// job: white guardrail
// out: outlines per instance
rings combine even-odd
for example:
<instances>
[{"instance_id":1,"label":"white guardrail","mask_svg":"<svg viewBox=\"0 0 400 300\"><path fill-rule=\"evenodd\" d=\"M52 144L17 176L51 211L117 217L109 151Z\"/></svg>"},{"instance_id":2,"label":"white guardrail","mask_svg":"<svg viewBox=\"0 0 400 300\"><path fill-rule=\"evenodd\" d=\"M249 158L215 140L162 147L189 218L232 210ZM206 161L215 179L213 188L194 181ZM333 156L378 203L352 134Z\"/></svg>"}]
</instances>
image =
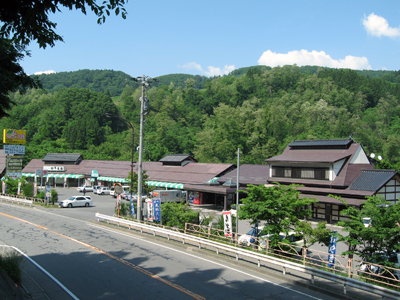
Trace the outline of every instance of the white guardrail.
<instances>
[{"instance_id":1,"label":"white guardrail","mask_svg":"<svg viewBox=\"0 0 400 300\"><path fill-rule=\"evenodd\" d=\"M0 195L0 201L13 202L13 203L24 204L24 205L29 204L31 207L34 201L30 200L19 198L8 196Z\"/></svg>"},{"instance_id":2,"label":"white guardrail","mask_svg":"<svg viewBox=\"0 0 400 300\"><path fill-rule=\"evenodd\" d=\"M146 232L152 233L153 235L166 236L169 241L172 238L181 241L183 244L188 243L194 243L200 250L203 245L214 249L218 255L220 250L235 254L237 260L241 257L246 257L256 259L258 262L258 267L261 267L261 262L270 263L282 267L284 276L286 273L286 269L289 269L308 274L311 276L311 282L313 285L315 276L338 283L343 285L343 294L345 294L348 286L382 296L381 298L400 299L400 292L399 292L375 285L367 283L354 279L345 277L335 274L314 268L262 254L257 253L247 250L198 237L189 235L171 230L157 227L134 221L127 220L116 217L96 213L95 215L99 222L102 220L115 223L119 225L124 225L131 229L139 230L141 233Z\"/></svg>"}]
</instances>

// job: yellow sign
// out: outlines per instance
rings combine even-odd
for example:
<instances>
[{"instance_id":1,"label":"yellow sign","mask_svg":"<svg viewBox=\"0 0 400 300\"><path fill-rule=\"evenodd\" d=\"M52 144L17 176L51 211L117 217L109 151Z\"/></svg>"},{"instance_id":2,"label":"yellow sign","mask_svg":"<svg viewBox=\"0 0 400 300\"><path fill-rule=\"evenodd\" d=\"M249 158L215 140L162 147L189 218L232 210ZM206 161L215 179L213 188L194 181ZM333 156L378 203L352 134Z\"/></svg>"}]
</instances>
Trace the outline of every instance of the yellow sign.
<instances>
[{"instance_id":1,"label":"yellow sign","mask_svg":"<svg viewBox=\"0 0 400 300\"><path fill-rule=\"evenodd\" d=\"M26 142L26 130L5 129L3 129L3 130L3 143L6 144L17 144L24 145Z\"/></svg>"}]
</instances>

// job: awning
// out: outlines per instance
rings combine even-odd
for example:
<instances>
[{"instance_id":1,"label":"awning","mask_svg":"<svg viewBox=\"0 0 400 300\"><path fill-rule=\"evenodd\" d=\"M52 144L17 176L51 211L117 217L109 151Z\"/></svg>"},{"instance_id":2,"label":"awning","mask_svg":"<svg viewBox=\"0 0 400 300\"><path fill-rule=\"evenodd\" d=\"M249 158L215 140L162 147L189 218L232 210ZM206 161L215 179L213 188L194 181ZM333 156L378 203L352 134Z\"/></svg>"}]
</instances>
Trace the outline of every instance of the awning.
<instances>
[{"instance_id":1,"label":"awning","mask_svg":"<svg viewBox=\"0 0 400 300\"><path fill-rule=\"evenodd\" d=\"M83 178L86 176L82 174L64 174L54 173L50 173L52 174L48 174L45 176L43 177L52 178L71 178L76 179Z\"/></svg>"},{"instance_id":2,"label":"awning","mask_svg":"<svg viewBox=\"0 0 400 300\"><path fill-rule=\"evenodd\" d=\"M129 182L126 179L126 178L109 177L106 176L102 176L97 178L98 181L104 181L113 182L124 183Z\"/></svg>"},{"instance_id":3,"label":"awning","mask_svg":"<svg viewBox=\"0 0 400 300\"><path fill-rule=\"evenodd\" d=\"M73 179L84 178L85 176L86 175L78 174L68 174L52 173L44 176L42 177L55 178L75 178ZM35 173L22 173L22 176L27 177L35 177Z\"/></svg>"},{"instance_id":4,"label":"awning","mask_svg":"<svg viewBox=\"0 0 400 300\"><path fill-rule=\"evenodd\" d=\"M184 184L180 183L161 182L159 182L161 181L146 181L146 184L150 186L162 187L169 188L180 189L184 189Z\"/></svg>"}]
</instances>

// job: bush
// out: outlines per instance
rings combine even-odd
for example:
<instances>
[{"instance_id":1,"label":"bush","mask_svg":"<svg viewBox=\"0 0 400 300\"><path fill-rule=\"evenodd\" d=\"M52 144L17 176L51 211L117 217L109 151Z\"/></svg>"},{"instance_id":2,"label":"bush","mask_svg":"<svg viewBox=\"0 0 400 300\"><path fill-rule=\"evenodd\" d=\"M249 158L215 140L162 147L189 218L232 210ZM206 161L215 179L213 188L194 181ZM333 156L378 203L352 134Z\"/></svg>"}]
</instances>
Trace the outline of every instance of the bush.
<instances>
[{"instance_id":1,"label":"bush","mask_svg":"<svg viewBox=\"0 0 400 300\"><path fill-rule=\"evenodd\" d=\"M28 182L30 183L23 184L22 187L23 195L27 197L33 197L33 189L34 185L33 182Z\"/></svg>"},{"instance_id":2,"label":"bush","mask_svg":"<svg viewBox=\"0 0 400 300\"><path fill-rule=\"evenodd\" d=\"M58 201L58 193L55 189L51 189L51 199L53 206L55 202Z\"/></svg>"},{"instance_id":3,"label":"bush","mask_svg":"<svg viewBox=\"0 0 400 300\"><path fill-rule=\"evenodd\" d=\"M3 269L14 282L19 285L21 282L21 275L20 264L23 258L21 255L16 252L12 251L10 251L0 256L0 268Z\"/></svg>"}]
</instances>

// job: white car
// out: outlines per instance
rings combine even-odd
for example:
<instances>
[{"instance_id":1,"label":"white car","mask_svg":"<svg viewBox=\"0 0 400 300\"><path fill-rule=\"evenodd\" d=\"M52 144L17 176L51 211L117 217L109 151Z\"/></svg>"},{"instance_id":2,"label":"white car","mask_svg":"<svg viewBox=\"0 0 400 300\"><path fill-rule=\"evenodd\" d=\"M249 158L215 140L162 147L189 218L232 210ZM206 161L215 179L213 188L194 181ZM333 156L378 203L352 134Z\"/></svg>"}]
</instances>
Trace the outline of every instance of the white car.
<instances>
[{"instance_id":1,"label":"white car","mask_svg":"<svg viewBox=\"0 0 400 300\"><path fill-rule=\"evenodd\" d=\"M375 252L374 254L375 258L365 259L359 267L359 275L368 275L372 274L381 275L387 271L393 275L396 279L400 279L400 270L385 269L384 266L379 265L377 261L385 261L389 262L394 263L394 268L400 268L400 253L396 252L390 253L390 256L386 253L382 252ZM387 277L392 278L391 275Z\"/></svg>"},{"instance_id":2,"label":"white car","mask_svg":"<svg viewBox=\"0 0 400 300\"><path fill-rule=\"evenodd\" d=\"M107 187L99 187L101 188L97 189L97 194L102 195L106 194L110 194L110 189Z\"/></svg>"},{"instance_id":3,"label":"white car","mask_svg":"<svg viewBox=\"0 0 400 300\"><path fill-rule=\"evenodd\" d=\"M69 208L83 206L88 207L92 205L93 203L93 201L90 196L72 196L65 200L60 201L59 204L60 207L67 207Z\"/></svg>"},{"instance_id":4,"label":"white car","mask_svg":"<svg viewBox=\"0 0 400 300\"><path fill-rule=\"evenodd\" d=\"M93 192L93 187L90 185L83 185L85 186L78 187L77 190L79 192L83 192L84 188L85 190L85 192Z\"/></svg>"},{"instance_id":5,"label":"white car","mask_svg":"<svg viewBox=\"0 0 400 300\"><path fill-rule=\"evenodd\" d=\"M238 240L238 243L241 245L249 246L258 242L258 237L260 237L260 235L264 227L262 226L258 227L257 232L256 233L254 227L249 231L245 234L240 236Z\"/></svg>"}]
</instances>

